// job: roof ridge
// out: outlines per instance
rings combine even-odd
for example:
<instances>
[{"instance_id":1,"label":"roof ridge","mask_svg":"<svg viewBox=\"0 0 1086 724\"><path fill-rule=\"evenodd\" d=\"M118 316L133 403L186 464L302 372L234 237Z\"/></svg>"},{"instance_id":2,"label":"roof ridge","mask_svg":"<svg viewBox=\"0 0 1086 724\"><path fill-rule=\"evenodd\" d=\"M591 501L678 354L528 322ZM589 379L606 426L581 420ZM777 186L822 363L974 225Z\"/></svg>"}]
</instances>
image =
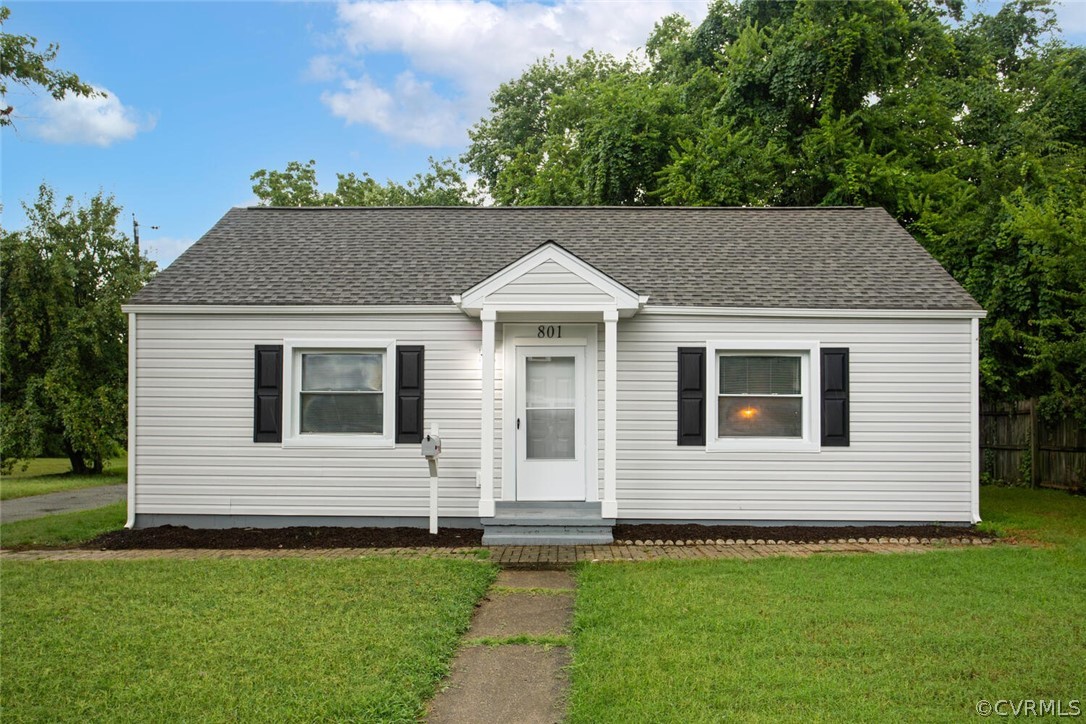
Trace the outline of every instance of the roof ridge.
<instances>
[{"instance_id":1,"label":"roof ridge","mask_svg":"<svg viewBox=\"0 0 1086 724\"><path fill-rule=\"evenodd\" d=\"M302 206L269 206L258 205L233 207L235 209L253 211L333 211L428 210L493 211L572 211L576 210L595 211L684 211L688 212L709 211L838 211L846 210L857 211L881 208L879 207L849 206L657 206L469 206Z\"/></svg>"}]
</instances>

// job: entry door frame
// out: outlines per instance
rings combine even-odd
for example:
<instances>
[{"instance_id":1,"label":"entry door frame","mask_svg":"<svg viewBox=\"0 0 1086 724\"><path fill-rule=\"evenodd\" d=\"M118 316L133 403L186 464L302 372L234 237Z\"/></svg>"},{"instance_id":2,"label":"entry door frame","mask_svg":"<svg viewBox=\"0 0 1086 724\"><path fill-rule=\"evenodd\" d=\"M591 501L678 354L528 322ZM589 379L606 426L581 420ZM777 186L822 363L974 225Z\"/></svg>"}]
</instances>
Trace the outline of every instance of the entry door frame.
<instances>
[{"instance_id":1,"label":"entry door frame","mask_svg":"<svg viewBox=\"0 0 1086 724\"><path fill-rule=\"evenodd\" d=\"M584 346L584 453L585 501L599 502L600 475L598 461L599 426L598 422L599 376L598 343L598 325L594 323L568 322L541 317L538 322L526 324L505 322L502 326L502 395L501 448L502 454L501 500L517 501L517 464L516 397L518 385L517 372L517 347ZM540 324L545 329L561 324L562 338L537 337Z\"/></svg>"}]
</instances>

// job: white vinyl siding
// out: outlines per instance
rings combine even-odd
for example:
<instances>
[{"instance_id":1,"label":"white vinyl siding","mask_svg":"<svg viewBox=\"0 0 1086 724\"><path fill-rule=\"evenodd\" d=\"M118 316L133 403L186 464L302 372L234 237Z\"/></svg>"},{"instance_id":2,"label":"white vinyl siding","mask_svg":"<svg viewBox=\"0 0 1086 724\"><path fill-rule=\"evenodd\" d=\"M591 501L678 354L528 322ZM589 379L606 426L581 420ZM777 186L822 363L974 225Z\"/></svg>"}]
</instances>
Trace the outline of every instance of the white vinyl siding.
<instances>
[{"instance_id":1,"label":"white vinyl siding","mask_svg":"<svg viewBox=\"0 0 1086 724\"><path fill-rule=\"evenodd\" d=\"M970 521L971 322L967 319L856 319L689 316L650 311L618 322L618 393L617 498L620 518L693 520ZM475 487L480 453L480 322L464 315L420 312L409 314L136 314L135 507L137 514L392 516L426 516L428 511L428 470L416 444L375 448L305 448L253 443L253 346L303 340L395 340L396 345L425 345L425 422L440 424L443 448L440 464L440 516L478 516L479 489ZM814 340L824 347L849 348L851 446L813 452L714 452L676 445L677 349L726 340ZM495 498L501 497L503 380L503 322L496 324ZM598 481L603 482L604 347L602 329L597 339ZM394 379L385 379L386 395L394 390Z\"/></svg>"},{"instance_id":2,"label":"white vinyl siding","mask_svg":"<svg viewBox=\"0 0 1086 724\"><path fill-rule=\"evenodd\" d=\"M440 462L440 516L477 516L479 492L474 483L479 464L480 322L452 314L313 315L171 315L137 314L136 391L136 513L182 514L389 516L427 516L429 473L418 444L402 444L378 449L347 446L328 448L285 447L253 441L253 345L293 341L300 350L304 339L317 339L322 347L335 340L382 339L425 346L425 422L438 422L444 446ZM393 394L395 379L385 379L385 394ZM290 380L284 380L284 394L289 394Z\"/></svg>"},{"instance_id":3,"label":"white vinyl siding","mask_svg":"<svg viewBox=\"0 0 1086 724\"><path fill-rule=\"evenodd\" d=\"M615 300L596 286L563 267L555 261L546 261L485 297L487 305L513 304L556 303L563 304L613 304Z\"/></svg>"},{"instance_id":4,"label":"white vinyl siding","mask_svg":"<svg viewBox=\"0 0 1086 724\"><path fill-rule=\"evenodd\" d=\"M618 323L618 502L620 518L658 519L901 521L970 521L970 320L789 319L694 316L648 313ZM677 446L677 347L705 347L708 340L816 340L823 347L849 347L851 445L812 452L706 452L705 448ZM707 374L714 374L712 358L708 360Z\"/></svg>"}]
</instances>

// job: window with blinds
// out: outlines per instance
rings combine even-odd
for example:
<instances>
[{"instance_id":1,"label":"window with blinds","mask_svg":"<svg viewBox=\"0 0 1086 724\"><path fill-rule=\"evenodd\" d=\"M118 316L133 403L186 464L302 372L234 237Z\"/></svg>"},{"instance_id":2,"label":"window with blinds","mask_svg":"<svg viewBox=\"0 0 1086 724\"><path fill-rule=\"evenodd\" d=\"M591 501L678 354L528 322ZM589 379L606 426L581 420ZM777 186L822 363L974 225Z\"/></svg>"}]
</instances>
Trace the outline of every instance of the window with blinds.
<instances>
[{"instance_id":1,"label":"window with blinds","mask_svg":"<svg viewBox=\"0 0 1086 724\"><path fill-rule=\"evenodd\" d=\"M802 362L800 355L764 355L724 354L719 356L718 437L764 437L801 438L803 434Z\"/></svg>"},{"instance_id":2,"label":"window with blinds","mask_svg":"<svg viewBox=\"0 0 1086 724\"><path fill-rule=\"evenodd\" d=\"M383 354L379 352L347 353L301 353L301 386L299 392L300 434L383 434L384 406Z\"/></svg>"}]
</instances>

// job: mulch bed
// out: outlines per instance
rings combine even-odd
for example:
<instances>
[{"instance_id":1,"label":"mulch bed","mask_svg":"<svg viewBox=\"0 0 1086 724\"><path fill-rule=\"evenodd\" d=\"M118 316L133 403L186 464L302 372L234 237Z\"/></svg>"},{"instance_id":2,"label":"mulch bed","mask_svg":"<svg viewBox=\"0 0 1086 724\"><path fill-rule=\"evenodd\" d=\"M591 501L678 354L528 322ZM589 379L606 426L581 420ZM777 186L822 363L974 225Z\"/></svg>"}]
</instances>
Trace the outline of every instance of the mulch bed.
<instances>
[{"instance_id":1,"label":"mulch bed","mask_svg":"<svg viewBox=\"0 0 1086 724\"><path fill-rule=\"evenodd\" d=\"M759 540L792 541L798 543L815 543L822 541L845 539L913 538L922 539L978 538L991 537L990 533L982 534L970 526L911 525L889 526L761 526L674 524L655 524L625 525L621 524L614 527L613 534L615 540L665 540L680 541L701 540Z\"/></svg>"},{"instance_id":2,"label":"mulch bed","mask_svg":"<svg viewBox=\"0 0 1086 724\"><path fill-rule=\"evenodd\" d=\"M477 547L481 545L482 529L440 528L437 535L431 535L427 529L406 527L386 528L358 527L313 527L202 529L166 525L152 528L114 531L100 536L85 544L83 548L107 550L146 549L289 549L438 547L444 548Z\"/></svg>"},{"instance_id":3,"label":"mulch bed","mask_svg":"<svg viewBox=\"0 0 1086 724\"><path fill-rule=\"evenodd\" d=\"M115 531L104 534L82 546L86 549L111 550L147 549L296 549L435 547L442 548L481 547L482 529L442 528L437 535L430 535L427 529L407 527L384 528L366 527L315 527L200 529L168 525L154 528ZM642 525L615 525L613 532L615 541L705 541L722 539L791 541L805 543L842 539L915 538L920 539L985 538L973 528L931 525L818 527L806 526L708 526L692 524L646 524Z\"/></svg>"}]
</instances>

